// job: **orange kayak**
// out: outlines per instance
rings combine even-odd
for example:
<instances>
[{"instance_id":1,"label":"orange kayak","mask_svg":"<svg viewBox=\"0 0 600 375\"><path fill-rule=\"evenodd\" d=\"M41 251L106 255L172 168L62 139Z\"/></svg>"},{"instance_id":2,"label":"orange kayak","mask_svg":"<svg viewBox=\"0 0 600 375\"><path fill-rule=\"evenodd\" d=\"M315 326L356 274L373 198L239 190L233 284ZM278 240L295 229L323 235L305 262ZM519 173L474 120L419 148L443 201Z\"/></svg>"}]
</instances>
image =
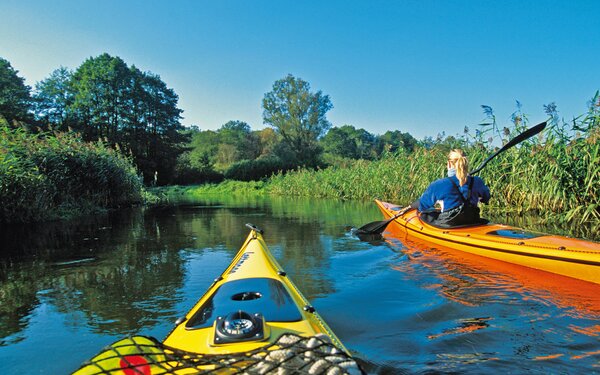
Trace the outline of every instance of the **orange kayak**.
<instances>
[{"instance_id":1,"label":"orange kayak","mask_svg":"<svg viewBox=\"0 0 600 375\"><path fill-rule=\"evenodd\" d=\"M421 220L416 210L411 209L391 222L387 228L388 233L397 236L406 235L432 244L451 248L473 254L533 268L591 282L600 284L600 243L560 236L527 231L511 226L499 224L488 224L456 228L437 228ZM396 215L403 208L397 205L377 200L377 205L387 219Z\"/></svg>"}]
</instances>

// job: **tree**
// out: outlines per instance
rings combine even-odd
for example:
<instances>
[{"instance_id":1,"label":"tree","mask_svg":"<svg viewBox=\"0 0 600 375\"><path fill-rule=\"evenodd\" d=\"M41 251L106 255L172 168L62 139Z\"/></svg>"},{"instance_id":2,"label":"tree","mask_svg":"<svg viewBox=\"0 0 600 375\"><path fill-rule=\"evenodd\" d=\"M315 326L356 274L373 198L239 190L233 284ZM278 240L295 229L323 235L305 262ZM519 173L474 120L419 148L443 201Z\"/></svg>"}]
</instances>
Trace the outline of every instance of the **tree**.
<instances>
[{"instance_id":1,"label":"tree","mask_svg":"<svg viewBox=\"0 0 600 375\"><path fill-rule=\"evenodd\" d=\"M405 133L398 130L393 131L388 131L379 137L380 143L384 150L391 152L395 152L399 150L399 149L403 149L409 153L413 151L418 142L413 136L408 133Z\"/></svg>"},{"instance_id":2,"label":"tree","mask_svg":"<svg viewBox=\"0 0 600 375\"><path fill-rule=\"evenodd\" d=\"M328 95L324 95L321 91L311 92L309 83L290 74L288 76L275 82L272 91L265 94L263 101L263 119L264 123L273 127L281 137L297 163L309 167L313 167L319 164L322 150L317 141L320 137L324 135L331 125L326 118L326 114L333 106Z\"/></svg>"},{"instance_id":3,"label":"tree","mask_svg":"<svg viewBox=\"0 0 600 375\"><path fill-rule=\"evenodd\" d=\"M80 129L87 140L95 140L99 138L106 138L114 142L118 141L118 130L124 127L125 114L129 109L126 97L130 89L131 80L130 73L126 63L120 57L113 57L105 53L97 57L88 59L74 72L71 83L74 93L73 102L70 107L78 117Z\"/></svg>"},{"instance_id":4,"label":"tree","mask_svg":"<svg viewBox=\"0 0 600 375\"><path fill-rule=\"evenodd\" d=\"M187 141L186 136L180 132L183 128L180 122L182 110L177 107L178 97L158 76L150 72L143 72L134 66L129 67L121 58L105 54L87 59L71 76L68 85L63 85L63 94L67 102L66 112L73 121L73 128L81 132L85 140L94 141L100 138L130 151L146 182L151 182L157 173L160 183L168 183L173 179L178 156L183 152L183 143ZM50 113L60 112L60 107L51 105L63 103L46 99L47 108L37 116L43 117ZM58 85L62 76L52 76L40 85L40 89L49 89ZM48 98L58 98L54 94Z\"/></svg>"},{"instance_id":5,"label":"tree","mask_svg":"<svg viewBox=\"0 0 600 375\"><path fill-rule=\"evenodd\" d=\"M229 166L235 162L240 160L236 147L234 145L226 143L219 143L218 148L217 154L216 156L219 169L224 170Z\"/></svg>"},{"instance_id":6,"label":"tree","mask_svg":"<svg viewBox=\"0 0 600 375\"><path fill-rule=\"evenodd\" d=\"M326 135L322 138L321 143L323 146L324 151L330 154L337 155L348 158L356 159L356 145L354 141L348 133L342 129L337 127L333 127L328 131Z\"/></svg>"},{"instance_id":7,"label":"tree","mask_svg":"<svg viewBox=\"0 0 600 375\"><path fill-rule=\"evenodd\" d=\"M17 76L18 71L14 69L8 61L0 57L0 116L4 118L11 126L15 121L20 122L27 122L31 120L30 110L32 105L32 101L30 93L31 88L24 83L24 78Z\"/></svg>"},{"instance_id":8,"label":"tree","mask_svg":"<svg viewBox=\"0 0 600 375\"><path fill-rule=\"evenodd\" d=\"M70 112L69 107L73 102L73 92L70 86L72 76L72 72L64 67L60 67L51 73L49 77L36 84L34 96L34 103L36 119L43 122L54 126L56 129L65 130L69 124Z\"/></svg>"},{"instance_id":9,"label":"tree","mask_svg":"<svg viewBox=\"0 0 600 375\"><path fill-rule=\"evenodd\" d=\"M254 131L253 133L257 138L259 142L260 150L260 156L264 156L274 154L274 150L276 146L280 141L280 136L271 128L263 128L265 129Z\"/></svg>"},{"instance_id":10,"label":"tree","mask_svg":"<svg viewBox=\"0 0 600 375\"><path fill-rule=\"evenodd\" d=\"M211 166L216 163L216 155L218 151L219 142L219 134L215 131L208 130L204 131L191 131L191 141L189 145L190 161L194 164L202 165L207 158Z\"/></svg>"},{"instance_id":11,"label":"tree","mask_svg":"<svg viewBox=\"0 0 600 375\"><path fill-rule=\"evenodd\" d=\"M353 159L373 159L377 154L376 146L377 144L375 136L363 129L357 129L351 125L345 125L339 128L335 127L331 128L327 134L322 138L321 143L323 145L324 151L331 154Z\"/></svg>"},{"instance_id":12,"label":"tree","mask_svg":"<svg viewBox=\"0 0 600 375\"><path fill-rule=\"evenodd\" d=\"M146 168L142 168L145 178L148 179L148 172L153 173L157 171L162 184L171 182L175 175L174 167L177 162L177 158L184 148L184 144L189 141L189 137L182 133L183 127L180 122L182 110L177 107L178 101L178 95L163 82L159 76L148 72L142 73L133 66L131 70L137 72L134 76L141 80L142 96L131 95L128 99L132 102L139 101L142 110L138 111L140 116L132 119L132 121L127 122L129 130L126 134L133 132L133 137L127 143L131 145L142 137L146 142L141 144L144 148L135 156L138 161L146 163Z\"/></svg>"},{"instance_id":13,"label":"tree","mask_svg":"<svg viewBox=\"0 0 600 375\"><path fill-rule=\"evenodd\" d=\"M222 160L218 161L222 164L230 164L242 160L249 160L257 158L261 153L259 140L256 135L252 133L250 126L246 122L240 121L229 121L221 127L218 131L221 143L226 145L233 146L233 148L229 147L233 154L225 157L232 162L226 163Z\"/></svg>"}]
</instances>

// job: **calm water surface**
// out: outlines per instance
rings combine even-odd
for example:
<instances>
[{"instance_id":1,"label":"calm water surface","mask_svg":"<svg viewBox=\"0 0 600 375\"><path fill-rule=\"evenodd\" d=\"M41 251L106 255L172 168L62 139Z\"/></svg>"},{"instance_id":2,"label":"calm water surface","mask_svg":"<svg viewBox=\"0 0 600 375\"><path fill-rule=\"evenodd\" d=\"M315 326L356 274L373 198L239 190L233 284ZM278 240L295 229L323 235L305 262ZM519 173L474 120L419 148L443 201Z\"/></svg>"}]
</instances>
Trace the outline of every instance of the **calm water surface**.
<instances>
[{"instance_id":1,"label":"calm water surface","mask_svg":"<svg viewBox=\"0 0 600 375\"><path fill-rule=\"evenodd\" d=\"M265 240L281 265L368 372L382 374L445 373L483 374L488 373L600 373L600 286L442 249L438 249L403 238L389 238L360 241L348 229L382 218L373 203L283 199L255 199L209 198L177 206L134 210L74 222L2 228L0 234L0 357L3 374L67 374L107 345L127 335L140 334L164 339L178 317L183 316L227 265L249 232L244 224L250 222L265 230Z\"/></svg>"}]
</instances>

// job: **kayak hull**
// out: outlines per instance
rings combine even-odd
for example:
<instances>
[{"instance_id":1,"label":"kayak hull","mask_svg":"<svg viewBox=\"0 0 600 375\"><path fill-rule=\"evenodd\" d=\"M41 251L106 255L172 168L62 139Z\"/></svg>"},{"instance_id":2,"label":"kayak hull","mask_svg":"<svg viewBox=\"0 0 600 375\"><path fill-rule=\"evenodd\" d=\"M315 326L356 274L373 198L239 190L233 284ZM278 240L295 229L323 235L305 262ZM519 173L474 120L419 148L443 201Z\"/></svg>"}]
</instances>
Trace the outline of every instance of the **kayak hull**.
<instances>
[{"instance_id":1,"label":"kayak hull","mask_svg":"<svg viewBox=\"0 0 600 375\"><path fill-rule=\"evenodd\" d=\"M503 261L600 284L600 243L559 236L525 231L521 229L501 224L488 224L456 228L437 228L421 220L416 210L412 209L391 222L387 229L390 234L397 235L404 235L437 245L451 248L473 254ZM397 205L377 200L376 204L386 218L391 218L402 208Z\"/></svg>"},{"instance_id":2,"label":"kayak hull","mask_svg":"<svg viewBox=\"0 0 600 375\"><path fill-rule=\"evenodd\" d=\"M347 352L343 345L286 274L268 249L260 231L252 230L241 248L225 271L215 281L195 305L163 341L166 346L189 352L219 354L241 353L272 344L283 334L290 333L305 337L324 335L328 337L335 346ZM263 318L261 335L240 340L219 340L215 332L219 319L224 319L226 314L243 311L251 315L257 315Z\"/></svg>"},{"instance_id":3,"label":"kayak hull","mask_svg":"<svg viewBox=\"0 0 600 375\"><path fill-rule=\"evenodd\" d=\"M188 313L177 321L174 328L162 342L151 337L135 336L119 340L82 365L75 373L76 375L125 374L184 374L213 373L217 374L264 373L315 373L330 373L354 375L363 373L360 367L339 340L282 269L266 246L260 230L249 223L251 232L229 266L212 284L206 292Z\"/></svg>"}]
</instances>

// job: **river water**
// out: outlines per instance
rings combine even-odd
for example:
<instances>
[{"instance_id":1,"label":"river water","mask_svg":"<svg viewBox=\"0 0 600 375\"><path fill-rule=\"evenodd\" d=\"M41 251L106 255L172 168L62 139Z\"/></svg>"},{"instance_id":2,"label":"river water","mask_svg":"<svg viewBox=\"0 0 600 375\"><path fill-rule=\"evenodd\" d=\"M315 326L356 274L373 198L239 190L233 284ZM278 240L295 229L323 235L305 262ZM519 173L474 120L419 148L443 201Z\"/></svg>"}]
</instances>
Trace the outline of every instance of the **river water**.
<instances>
[{"instance_id":1,"label":"river water","mask_svg":"<svg viewBox=\"0 0 600 375\"><path fill-rule=\"evenodd\" d=\"M434 249L406 238L387 238L362 241L351 234L350 228L383 218L373 203L299 199L215 197L166 207L138 208L72 222L2 228L0 234L0 361L3 374L65 374L73 371L107 345L128 335L139 334L163 339L178 318L184 315L229 263L249 232L244 223L252 223L265 230L265 240L281 265L368 373L390 374L449 373L479 374L492 373L600 373L600 285L597 285L459 253L449 249Z\"/></svg>"}]
</instances>

